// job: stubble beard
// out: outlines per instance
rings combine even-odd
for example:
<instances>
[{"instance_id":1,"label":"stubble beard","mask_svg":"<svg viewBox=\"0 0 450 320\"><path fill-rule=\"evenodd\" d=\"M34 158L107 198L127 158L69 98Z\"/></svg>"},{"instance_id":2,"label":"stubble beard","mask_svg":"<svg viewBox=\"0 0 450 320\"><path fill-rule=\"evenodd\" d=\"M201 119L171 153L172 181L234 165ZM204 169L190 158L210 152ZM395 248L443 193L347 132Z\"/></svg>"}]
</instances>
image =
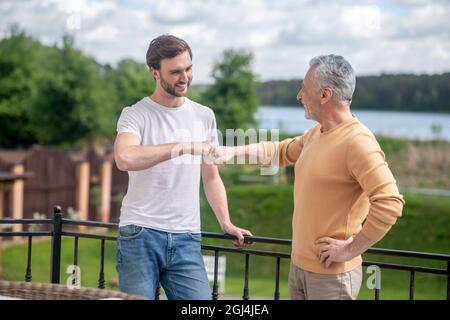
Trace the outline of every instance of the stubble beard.
<instances>
[{"instance_id":1,"label":"stubble beard","mask_svg":"<svg viewBox=\"0 0 450 320\"><path fill-rule=\"evenodd\" d=\"M168 83L164 80L162 76L160 78L161 85L165 92L173 96L178 97L184 97L187 93L188 90L186 92L186 94L181 94L176 92L175 87L175 85L173 86ZM189 89L190 83L190 81L188 81L187 85L187 89L188 89Z\"/></svg>"}]
</instances>

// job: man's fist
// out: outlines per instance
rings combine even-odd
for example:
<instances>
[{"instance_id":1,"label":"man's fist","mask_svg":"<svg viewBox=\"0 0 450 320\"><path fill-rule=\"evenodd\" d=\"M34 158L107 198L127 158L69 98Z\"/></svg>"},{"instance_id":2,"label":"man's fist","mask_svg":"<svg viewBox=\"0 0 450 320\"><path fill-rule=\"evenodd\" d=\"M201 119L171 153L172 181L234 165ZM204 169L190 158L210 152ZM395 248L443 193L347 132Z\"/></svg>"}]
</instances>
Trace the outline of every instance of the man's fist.
<instances>
[{"instance_id":1,"label":"man's fist","mask_svg":"<svg viewBox=\"0 0 450 320\"><path fill-rule=\"evenodd\" d=\"M203 160L208 164L224 164L231 160L235 155L234 148L232 147L227 147L214 145L210 145L209 148L203 156Z\"/></svg>"}]
</instances>

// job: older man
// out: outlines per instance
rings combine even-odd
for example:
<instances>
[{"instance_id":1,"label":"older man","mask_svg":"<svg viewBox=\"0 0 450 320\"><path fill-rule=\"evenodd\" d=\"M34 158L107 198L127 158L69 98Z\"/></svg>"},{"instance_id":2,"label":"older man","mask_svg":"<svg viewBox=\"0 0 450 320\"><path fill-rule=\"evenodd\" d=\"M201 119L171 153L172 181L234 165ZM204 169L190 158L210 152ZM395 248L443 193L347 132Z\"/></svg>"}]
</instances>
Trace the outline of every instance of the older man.
<instances>
[{"instance_id":1,"label":"older man","mask_svg":"<svg viewBox=\"0 0 450 320\"><path fill-rule=\"evenodd\" d=\"M385 160L384 154L372 133L350 112L350 105L356 82L353 68L343 57L335 55L317 56L312 59L297 98L304 106L306 118L317 121L317 125L302 135L279 142L265 142L244 146L219 148L213 156L216 163L224 163L233 157L246 155L257 157L258 163L279 166L295 165L293 230L293 234L289 288L292 299L356 299L362 282L361 255L376 242L383 238L401 214L404 201L398 190L393 176Z\"/></svg>"}]
</instances>

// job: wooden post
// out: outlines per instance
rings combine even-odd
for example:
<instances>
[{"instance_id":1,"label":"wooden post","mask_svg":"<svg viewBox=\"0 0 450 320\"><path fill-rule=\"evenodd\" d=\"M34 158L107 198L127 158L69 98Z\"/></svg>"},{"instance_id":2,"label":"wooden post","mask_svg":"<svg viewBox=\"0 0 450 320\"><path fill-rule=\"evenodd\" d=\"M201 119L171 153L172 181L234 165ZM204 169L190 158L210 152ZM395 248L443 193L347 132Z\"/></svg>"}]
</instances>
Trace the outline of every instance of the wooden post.
<instances>
[{"instance_id":1,"label":"wooden post","mask_svg":"<svg viewBox=\"0 0 450 320\"><path fill-rule=\"evenodd\" d=\"M3 212L4 206L4 195L3 190L1 184L0 187L0 219L2 219L4 214ZM0 238L1 240L1 236Z\"/></svg>"},{"instance_id":2,"label":"wooden post","mask_svg":"<svg viewBox=\"0 0 450 320\"><path fill-rule=\"evenodd\" d=\"M100 180L101 190L101 218L102 222L109 222L110 216L111 197L112 181L112 162L106 159L101 165L100 177L101 181Z\"/></svg>"},{"instance_id":3,"label":"wooden post","mask_svg":"<svg viewBox=\"0 0 450 320\"><path fill-rule=\"evenodd\" d=\"M80 213L80 220L88 220L89 202L90 172L90 166L88 162L80 162L76 169L76 206L75 210ZM79 231L85 231L86 227L84 226L79 226Z\"/></svg>"},{"instance_id":4,"label":"wooden post","mask_svg":"<svg viewBox=\"0 0 450 320\"><path fill-rule=\"evenodd\" d=\"M12 216L13 219L23 219L23 212L24 190L24 179L18 179L13 182L11 190L10 200ZM11 172L15 174L24 174L24 168L23 164L16 164L12 166ZM20 232L24 229L22 224L14 224L12 230L14 232Z\"/></svg>"}]
</instances>

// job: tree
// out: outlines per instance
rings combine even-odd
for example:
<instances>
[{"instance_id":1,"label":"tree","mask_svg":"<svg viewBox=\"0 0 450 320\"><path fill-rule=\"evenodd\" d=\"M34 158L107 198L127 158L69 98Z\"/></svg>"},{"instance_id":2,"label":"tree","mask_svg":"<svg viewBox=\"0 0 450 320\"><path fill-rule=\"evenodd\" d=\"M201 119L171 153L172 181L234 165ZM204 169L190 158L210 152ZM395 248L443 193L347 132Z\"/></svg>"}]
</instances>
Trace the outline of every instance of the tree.
<instances>
[{"instance_id":1,"label":"tree","mask_svg":"<svg viewBox=\"0 0 450 320\"><path fill-rule=\"evenodd\" d=\"M30 117L33 130L40 144L65 146L69 147L75 144L92 142L96 137L112 137L115 126L115 117L114 108L117 103L116 92L106 85L106 80L102 75L100 66L92 59L74 47L73 39L66 35L63 40L63 45L61 49L54 46L49 48L46 59L42 66L43 70L40 80L39 91L30 110Z\"/></svg>"},{"instance_id":2,"label":"tree","mask_svg":"<svg viewBox=\"0 0 450 320\"><path fill-rule=\"evenodd\" d=\"M116 70L114 70L112 75L120 106L122 107L132 105L144 97L150 95L155 88L155 82L146 65L130 59L124 59L119 62Z\"/></svg>"},{"instance_id":3,"label":"tree","mask_svg":"<svg viewBox=\"0 0 450 320\"><path fill-rule=\"evenodd\" d=\"M33 99L38 90L38 80L39 64L40 58L43 52L43 46L38 42L29 37L16 26L10 28L8 36L0 41L0 140L0 148L25 147L38 141L37 140L31 130L28 112L31 107Z\"/></svg>"},{"instance_id":4,"label":"tree","mask_svg":"<svg viewBox=\"0 0 450 320\"><path fill-rule=\"evenodd\" d=\"M239 128L246 129L250 126L256 124L254 115L258 107L256 77L251 69L252 54L242 51L227 50L223 54L222 60L216 63L213 68L212 75L214 79L214 84L207 89L203 95L202 102L206 105L210 106L215 112L218 127L224 135L226 133L225 129L235 129Z\"/></svg>"},{"instance_id":5,"label":"tree","mask_svg":"<svg viewBox=\"0 0 450 320\"><path fill-rule=\"evenodd\" d=\"M450 73L428 75L400 74L384 74L377 76L363 76L357 77L356 84L356 89L353 98L352 109L404 111L437 112L450 112ZM258 93L263 105L297 105L295 98L297 94L300 80L271 80L263 83Z\"/></svg>"}]
</instances>

